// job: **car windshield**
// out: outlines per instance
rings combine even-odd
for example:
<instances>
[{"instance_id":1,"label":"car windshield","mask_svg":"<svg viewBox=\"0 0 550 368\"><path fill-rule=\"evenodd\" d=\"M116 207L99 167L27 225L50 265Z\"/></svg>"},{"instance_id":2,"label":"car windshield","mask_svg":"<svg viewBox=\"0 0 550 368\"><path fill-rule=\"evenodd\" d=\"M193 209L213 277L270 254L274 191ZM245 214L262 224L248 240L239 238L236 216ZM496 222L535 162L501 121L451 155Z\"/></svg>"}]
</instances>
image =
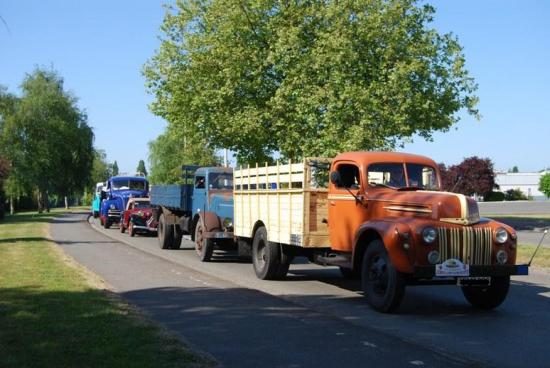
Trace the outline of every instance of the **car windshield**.
<instances>
[{"instance_id":1,"label":"car windshield","mask_svg":"<svg viewBox=\"0 0 550 368\"><path fill-rule=\"evenodd\" d=\"M210 173L208 178L209 180L209 189L233 189L233 175L229 173Z\"/></svg>"},{"instance_id":2,"label":"car windshield","mask_svg":"<svg viewBox=\"0 0 550 368\"><path fill-rule=\"evenodd\" d=\"M435 169L432 167L420 164L408 163L404 164L400 163L375 163L368 166L368 181L369 185L374 186L378 185L391 187L396 189L411 188L435 190L439 190L439 186ZM405 175L405 168L407 171L408 183Z\"/></svg>"},{"instance_id":3,"label":"car windshield","mask_svg":"<svg viewBox=\"0 0 550 368\"><path fill-rule=\"evenodd\" d=\"M134 209L146 209L150 207L150 202L148 201L135 201L134 204Z\"/></svg>"},{"instance_id":4,"label":"car windshield","mask_svg":"<svg viewBox=\"0 0 550 368\"><path fill-rule=\"evenodd\" d=\"M145 190L146 186L146 182L142 180L113 180L112 183L112 189L115 190Z\"/></svg>"}]
</instances>

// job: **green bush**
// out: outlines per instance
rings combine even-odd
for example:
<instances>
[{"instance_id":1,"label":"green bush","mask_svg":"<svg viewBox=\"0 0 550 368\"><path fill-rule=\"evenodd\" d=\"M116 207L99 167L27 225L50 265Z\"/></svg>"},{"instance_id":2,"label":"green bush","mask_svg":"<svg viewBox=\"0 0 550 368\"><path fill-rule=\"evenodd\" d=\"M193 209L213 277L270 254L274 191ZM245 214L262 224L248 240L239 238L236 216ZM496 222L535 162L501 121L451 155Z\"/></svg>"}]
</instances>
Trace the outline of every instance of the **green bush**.
<instances>
[{"instance_id":1,"label":"green bush","mask_svg":"<svg viewBox=\"0 0 550 368\"><path fill-rule=\"evenodd\" d=\"M546 197L550 198L550 173L545 173L547 174L542 175L539 182L539 190L546 195Z\"/></svg>"},{"instance_id":2,"label":"green bush","mask_svg":"<svg viewBox=\"0 0 550 368\"><path fill-rule=\"evenodd\" d=\"M505 197L505 195L503 192L499 192L491 191L484 197L484 201L492 202L493 201L504 201Z\"/></svg>"},{"instance_id":3,"label":"green bush","mask_svg":"<svg viewBox=\"0 0 550 368\"><path fill-rule=\"evenodd\" d=\"M505 199L509 201L523 200L527 200L528 199L520 189L510 189L505 192Z\"/></svg>"}]
</instances>

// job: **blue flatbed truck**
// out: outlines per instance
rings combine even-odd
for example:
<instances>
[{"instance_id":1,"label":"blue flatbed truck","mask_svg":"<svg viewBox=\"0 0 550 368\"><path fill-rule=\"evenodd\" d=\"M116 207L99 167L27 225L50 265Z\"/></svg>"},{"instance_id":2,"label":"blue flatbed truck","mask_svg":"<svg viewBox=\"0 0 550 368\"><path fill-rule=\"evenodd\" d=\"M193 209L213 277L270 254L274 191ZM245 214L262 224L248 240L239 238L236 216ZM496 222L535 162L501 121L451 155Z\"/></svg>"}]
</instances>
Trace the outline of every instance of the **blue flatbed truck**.
<instances>
[{"instance_id":1,"label":"blue flatbed truck","mask_svg":"<svg viewBox=\"0 0 550 368\"><path fill-rule=\"evenodd\" d=\"M151 204L153 208L153 215L158 222L158 236L159 246L163 249L179 249L181 245L182 235L187 234L191 236L191 240L195 243L195 249L201 261L210 261L215 247L224 248L231 248L235 247L233 235L233 172L232 168L216 167L201 167L189 165L183 165L182 170L183 184L171 185L151 185L150 194Z\"/></svg>"}]
</instances>

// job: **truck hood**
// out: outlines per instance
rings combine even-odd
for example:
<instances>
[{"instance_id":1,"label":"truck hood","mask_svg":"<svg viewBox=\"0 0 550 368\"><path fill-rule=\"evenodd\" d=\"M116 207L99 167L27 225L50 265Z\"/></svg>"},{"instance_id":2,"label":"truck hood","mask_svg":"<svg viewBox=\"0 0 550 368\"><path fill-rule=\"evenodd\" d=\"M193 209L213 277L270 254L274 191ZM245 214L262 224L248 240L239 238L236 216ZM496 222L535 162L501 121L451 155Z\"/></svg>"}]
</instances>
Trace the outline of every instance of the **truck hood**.
<instances>
[{"instance_id":1,"label":"truck hood","mask_svg":"<svg viewBox=\"0 0 550 368\"><path fill-rule=\"evenodd\" d=\"M422 191L396 191L392 190L369 195L368 197L369 205L374 205L376 213L385 214L391 216L408 214L409 216L428 217L439 221L465 225L475 224L480 221L479 209L477 202L473 199L464 195L450 192Z\"/></svg>"},{"instance_id":2,"label":"truck hood","mask_svg":"<svg viewBox=\"0 0 550 368\"><path fill-rule=\"evenodd\" d=\"M136 190L117 190L119 191L114 191L111 193L111 197L113 200L117 200L122 205L121 209L124 210L130 197L146 197L147 193L148 192Z\"/></svg>"}]
</instances>

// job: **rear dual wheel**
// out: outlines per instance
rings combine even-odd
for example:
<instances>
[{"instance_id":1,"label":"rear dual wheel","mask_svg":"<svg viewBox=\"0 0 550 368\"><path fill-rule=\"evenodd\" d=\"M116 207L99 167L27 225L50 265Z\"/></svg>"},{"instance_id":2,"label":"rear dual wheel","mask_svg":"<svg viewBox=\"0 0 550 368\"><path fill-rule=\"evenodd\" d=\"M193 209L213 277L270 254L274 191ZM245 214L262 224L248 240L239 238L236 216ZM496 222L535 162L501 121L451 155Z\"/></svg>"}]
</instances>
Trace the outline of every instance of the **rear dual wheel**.
<instances>
[{"instance_id":1,"label":"rear dual wheel","mask_svg":"<svg viewBox=\"0 0 550 368\"><path fill-rule=\"evenodd\" d=\"M269 242L267 236L267 230L263 226L258 228L254 236L252 247L252 257L254 270L258 279L268 280L283 279L287 274L292 257L286 249L280 244Z\"/></svg>"}]
</instances>

